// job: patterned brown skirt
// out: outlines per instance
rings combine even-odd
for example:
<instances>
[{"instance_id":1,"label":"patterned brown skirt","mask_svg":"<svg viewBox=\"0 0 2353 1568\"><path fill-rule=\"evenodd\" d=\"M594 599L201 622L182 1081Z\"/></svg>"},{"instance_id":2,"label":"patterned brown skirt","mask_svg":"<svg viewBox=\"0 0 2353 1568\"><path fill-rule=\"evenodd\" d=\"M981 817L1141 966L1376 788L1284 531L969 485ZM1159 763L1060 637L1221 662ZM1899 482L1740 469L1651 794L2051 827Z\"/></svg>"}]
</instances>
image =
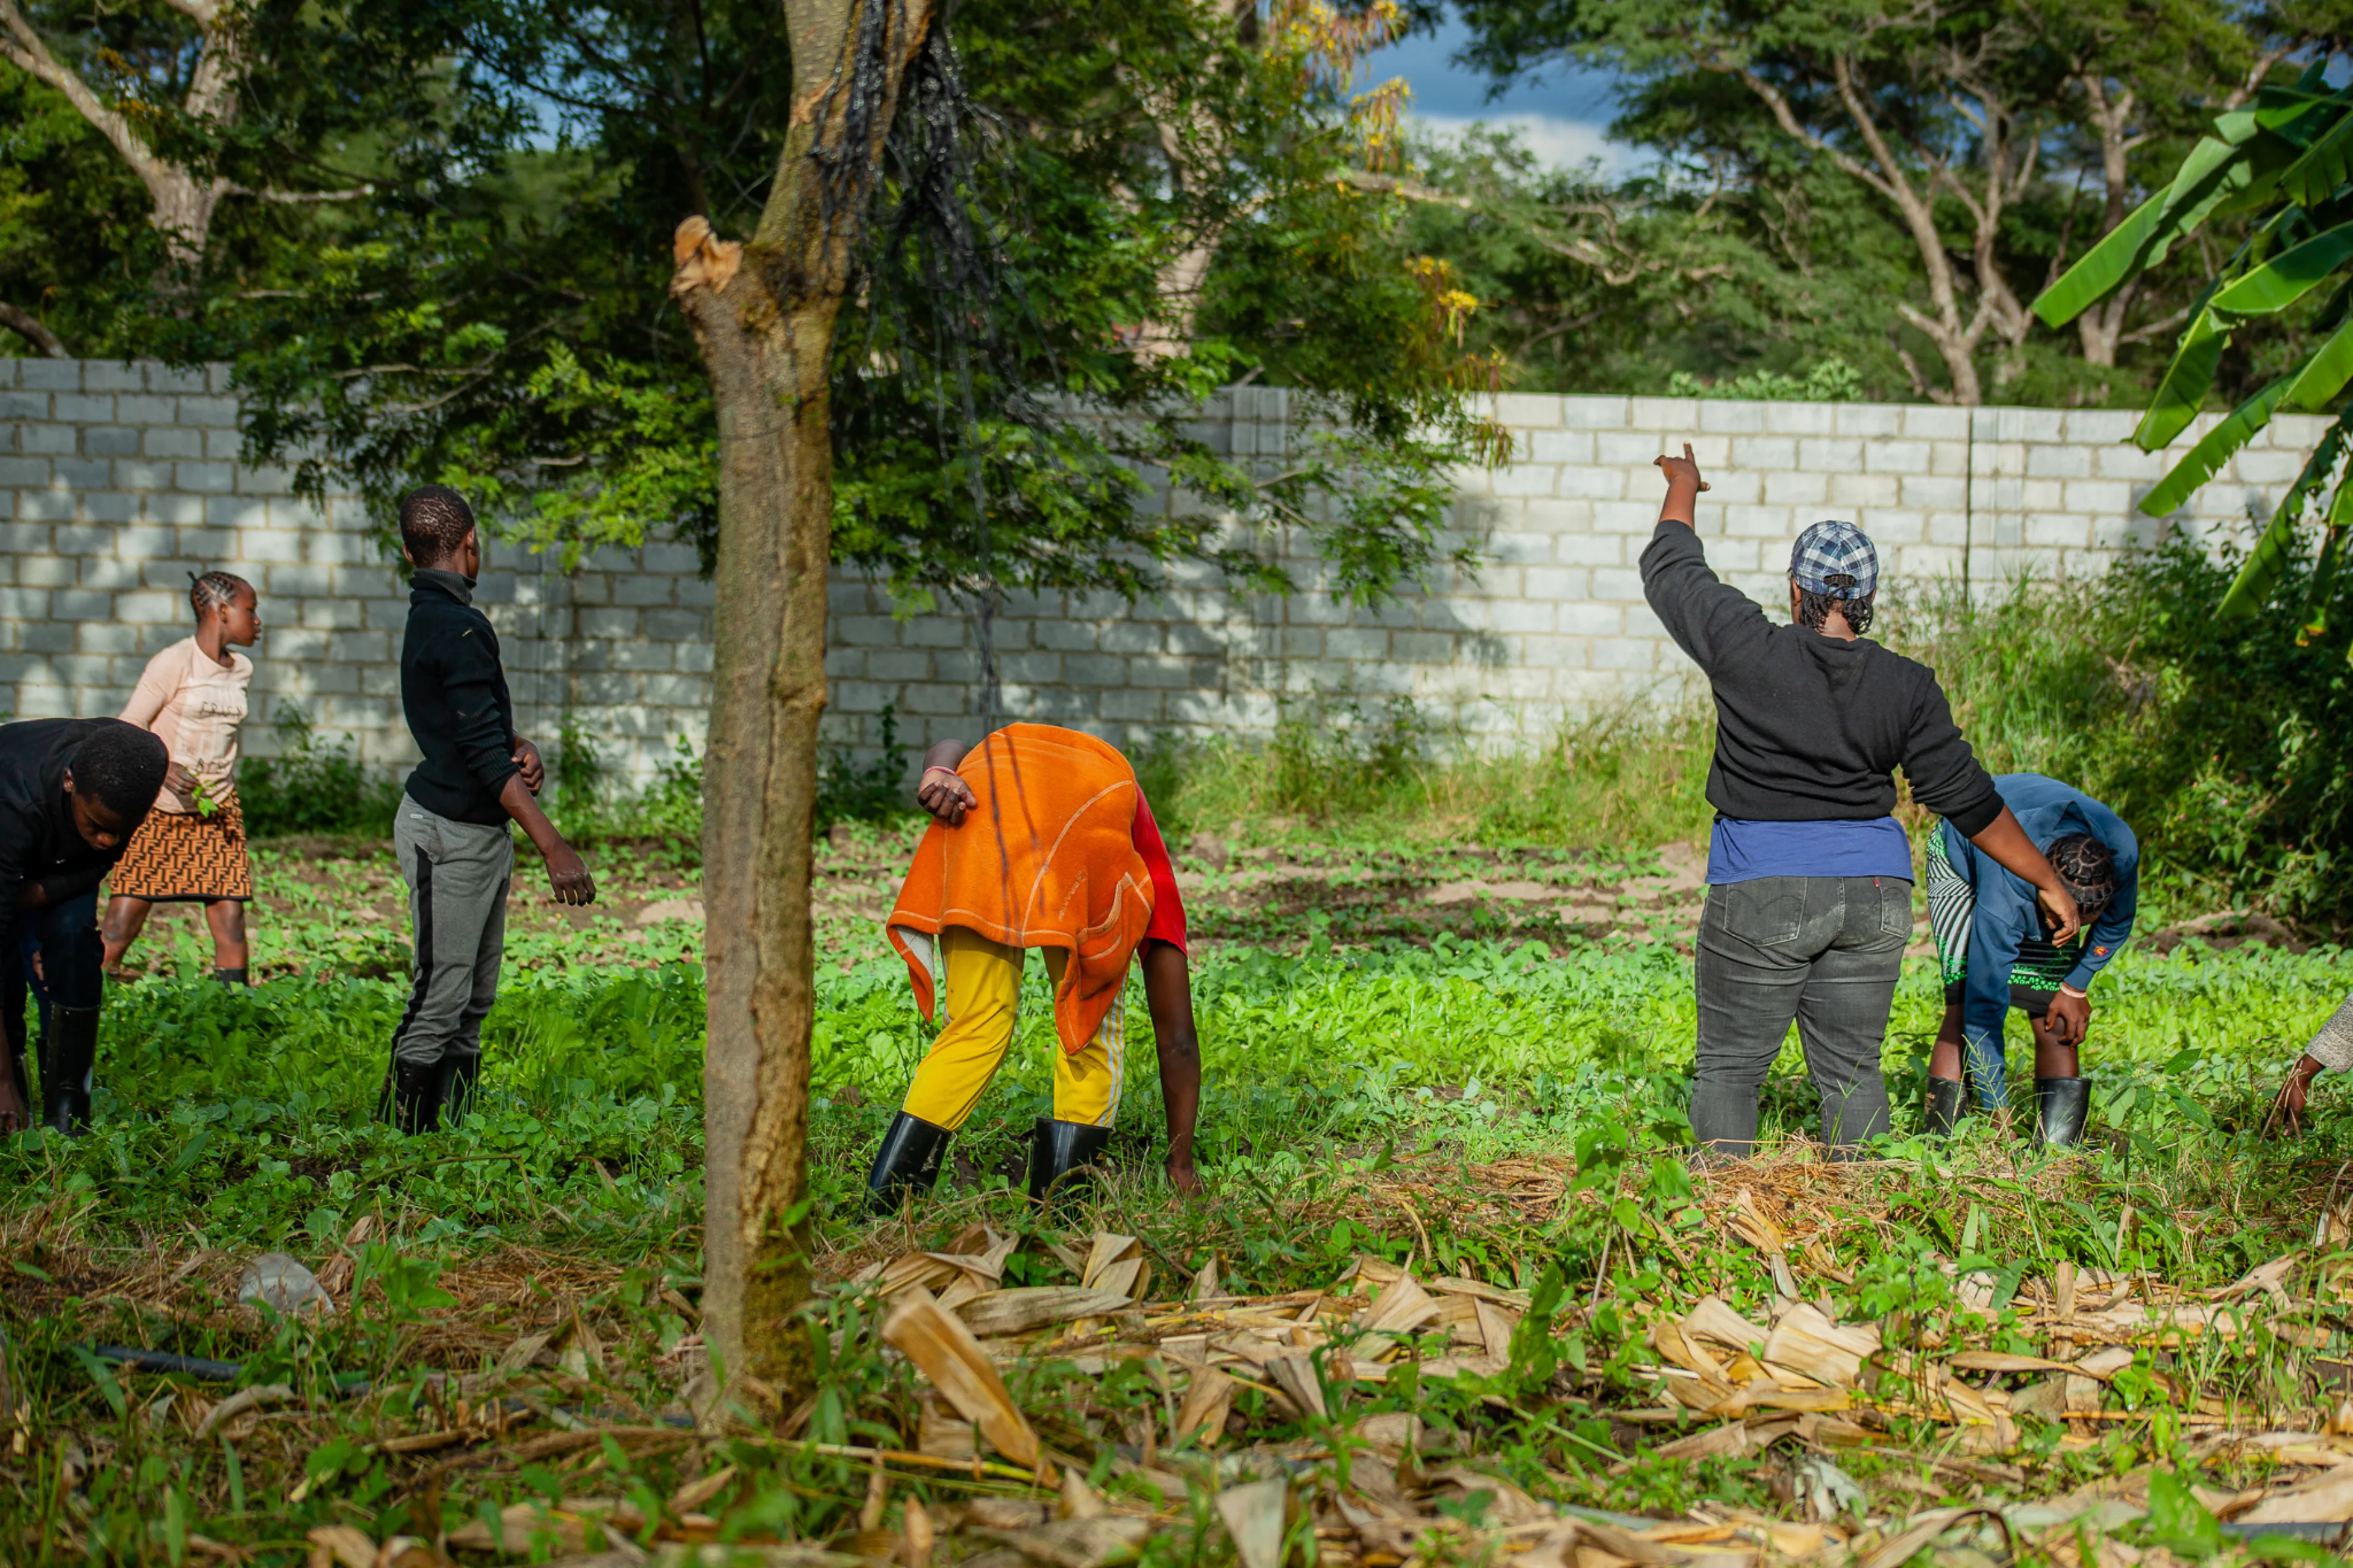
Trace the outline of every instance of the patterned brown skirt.
<instances>
[{"instance_id":1,"label":"patterned brown skirt","mask_svg":"<svg viewBox=\"0 0 2353 1568\"><path fill-rule=\"evenodd\" d=\"M252 896L252 879L240 809L233 799L211 816L152 810L135 833L110 879L109 893L155 901L248 900Z\"/></svg>"}]
</instances>

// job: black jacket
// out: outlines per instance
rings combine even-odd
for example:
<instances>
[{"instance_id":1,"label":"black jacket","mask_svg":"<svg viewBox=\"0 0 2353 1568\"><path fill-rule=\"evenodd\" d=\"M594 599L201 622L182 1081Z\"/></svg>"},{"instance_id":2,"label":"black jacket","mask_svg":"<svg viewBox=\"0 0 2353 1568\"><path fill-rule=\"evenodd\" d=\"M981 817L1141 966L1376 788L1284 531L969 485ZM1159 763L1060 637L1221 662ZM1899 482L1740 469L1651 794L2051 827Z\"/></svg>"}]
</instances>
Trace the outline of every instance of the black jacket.
<instances>
[{"instance_id":1,"label":"black jacket","mask_svg":"<svg viewBox=\"0 0 2353 1568\"><path fill-rule=\"evenodd\" d=\"M53 906L93 889L120 858L129 839L110 851L92 847L77 832L63 782L73 753L89 737L120 721L51 719L0 725L0 931L15 920L21 893L28 883L42 887L47 903Z\"/></svg>"},{"instance_id":2,"label":"black jacket","mask_svg":"<svg viewBox=\"0 0 2353 1568\"><path fill-rule=\"evenodd\" d=\"M1716 578L1693 528L1662 521L1640 560L1647 599L1675 641L1709 677L1718 715L1716 747L1706 790L1710 802L1727 818L1777 821L1870 820L1890 814L1897 800L1891 771L1903 767L1915 798L1972 838L1996 820L2003 805L1993 783L1956 725L1933 670L1865 638L1849 642L1770 620L1754 600Z\"/></svg>"},{"instance_id":3,"label":"black jacket","mask_svg":"<svg viewBox=\"0 0 2353 1568\"><path fill-rule=\"evenodd\" d=\"M498 800L507 780L520 771L512 757L514 731L512 700L502 669L497 636L486 616L470 605L462 579L447 573L420 571L415 575L401 657L402 696L405 718L424 758L406 781L406 795L426 809L451 820L490 826L509 820Z\"/></svg>"}]
</instances>

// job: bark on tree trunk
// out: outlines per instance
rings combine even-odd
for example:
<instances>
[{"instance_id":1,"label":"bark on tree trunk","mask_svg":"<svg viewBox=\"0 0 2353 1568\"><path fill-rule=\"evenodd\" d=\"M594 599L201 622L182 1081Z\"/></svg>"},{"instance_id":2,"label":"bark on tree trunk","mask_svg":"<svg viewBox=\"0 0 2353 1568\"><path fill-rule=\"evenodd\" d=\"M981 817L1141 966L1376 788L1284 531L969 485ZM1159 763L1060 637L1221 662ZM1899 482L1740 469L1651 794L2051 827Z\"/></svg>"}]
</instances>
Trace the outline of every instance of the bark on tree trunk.
<instances>
[{"instance_id":1,"label":"bark on tree trunk","mask_svg":"<svg viewBox=\"0 0 2353 1568\"><path fill-rule=\"evenodd\" d=\"M835 319L850 282L855 216L827 197L828 164L840 194L843 167L874 168L908 67L932 23L933 0L785 0L796 84L784 153L756 237L743 247L718 240L700 216L680 226L672 289L691 322L712 381L720 430L720 522L713 690L706 758L703 889L707 920L705 1339L731 1386L786 1393L807 1384L809 1352L791 1317L809 1295L804 1153L814 997L810 886L819 720L828 696L824 667L831 507L828 362ZM849 113L852 94L875 91L881 78L871 114Z\"/></svg>"}]
</instances>

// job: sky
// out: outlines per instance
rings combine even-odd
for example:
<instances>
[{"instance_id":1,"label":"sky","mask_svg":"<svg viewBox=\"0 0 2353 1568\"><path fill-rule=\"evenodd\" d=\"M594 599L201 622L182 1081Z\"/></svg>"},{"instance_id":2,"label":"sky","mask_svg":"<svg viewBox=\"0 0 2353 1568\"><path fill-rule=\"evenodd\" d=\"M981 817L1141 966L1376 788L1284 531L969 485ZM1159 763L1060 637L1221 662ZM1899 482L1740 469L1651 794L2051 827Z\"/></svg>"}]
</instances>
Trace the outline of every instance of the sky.
<instances>
[{"instance_id":1,"label":"sky","mask_svg":"<svg viewBox=\"0 0 2353 1568\"><path fill-rule=\"evenodd\" d=\"M1500 97L1490 101L1485 74L1453 63L1451 57L1468 42L1468 29L1451 15L1438 33L1418 35L1368 57L1362 79L1367 86L1402 75L1413 88L1412 114L1429 129L1449 134L1479 121L1518 129L1527 145L1547 163L1572 168L1599 157L1606 174L1626 174L1644 156L1636 150L1609 141L1605 131L1613 112L1608 73L1558 66L1534 79L1515 80Z\"/></svg>"}]
</instances>

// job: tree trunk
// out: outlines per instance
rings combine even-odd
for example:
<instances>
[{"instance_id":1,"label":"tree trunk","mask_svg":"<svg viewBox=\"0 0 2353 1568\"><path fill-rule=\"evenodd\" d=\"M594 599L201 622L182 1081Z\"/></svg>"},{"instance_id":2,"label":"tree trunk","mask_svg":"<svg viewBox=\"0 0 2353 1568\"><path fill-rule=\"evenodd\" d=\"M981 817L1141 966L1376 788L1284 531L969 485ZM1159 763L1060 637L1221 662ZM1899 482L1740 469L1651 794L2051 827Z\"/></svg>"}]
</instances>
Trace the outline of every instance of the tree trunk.
<instances>
[{"instance_id":1,"label":"tree trunk","mask_svg":"<svg viewBox=\"0 0 2353 1568\"><path fill-rule=\"evenodd\" d=\"M756 237L743 247L718 240L700 216L681 224L672 289L691 320L711 378L720 431L720 521L713 689L706 758L703 891L707 918L705 1338L726 1384L754 1395L786 1394L807 1382L808 1351L791 1317L809 1296L805 1145L814 994L810 890L819 719L828 698L824 667L831 507L828 363L835 320L851 279L857 199L874 168L908 67L932 23L933 0L785 0L796 85L784 153ZM853 94L880 91L878 100L851 114Z\"/></svg>"}]
</instances>

